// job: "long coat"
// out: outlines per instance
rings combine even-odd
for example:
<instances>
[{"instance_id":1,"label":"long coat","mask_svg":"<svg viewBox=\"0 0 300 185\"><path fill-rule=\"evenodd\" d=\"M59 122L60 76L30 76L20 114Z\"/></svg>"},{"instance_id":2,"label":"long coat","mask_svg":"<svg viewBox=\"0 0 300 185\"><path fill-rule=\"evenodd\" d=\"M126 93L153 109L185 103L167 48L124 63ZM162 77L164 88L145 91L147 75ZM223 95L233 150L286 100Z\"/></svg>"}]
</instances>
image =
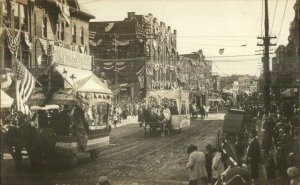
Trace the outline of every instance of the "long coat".
<instances>
[{"instance_id":1,"label":"long coat","mask_svg":"<svg viewBox=\"0 0 300 185\"><path fill-rule=\"evenodd\" d=\"M187 162L187 167L189 170L189 181L195 180L199 180L204 177L207 178L207 172L205 166L205 162L206 162L204 153L197 151L195 151L190 154L188 164Z\"/></svg>"},{"instance_id":2,"label":"long coat","mask_svg":"<svg viewBox=\"0 0 300 185\"><path fill-rule=\"evenodd\" d=\"M258 165L260 162L260 147L259 142L257 138L254 138L250 143L247 150L247 161L249 165L250 163L251 177L253 178L257 178L259 176L258 169Z\"/></svg>"}]
</instances>

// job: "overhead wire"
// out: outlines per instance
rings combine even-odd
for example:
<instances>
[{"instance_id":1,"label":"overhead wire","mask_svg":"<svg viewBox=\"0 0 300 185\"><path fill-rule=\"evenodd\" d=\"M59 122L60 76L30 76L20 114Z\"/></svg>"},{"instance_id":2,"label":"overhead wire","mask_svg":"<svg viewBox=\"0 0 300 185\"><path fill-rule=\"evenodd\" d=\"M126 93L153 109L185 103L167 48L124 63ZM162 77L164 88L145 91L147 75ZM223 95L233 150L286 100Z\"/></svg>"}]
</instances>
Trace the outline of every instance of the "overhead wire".
<instances>
[{"instance_id":1,"label":"overhead wire","mask_svg":"<svg viewBox=\"0 0 300 185\"><path fill-rule=\"evenodd\" d=\"M284 11L280 26L279 32L277 38L277 43L279 40L280 36L283 23L285 16L287 5L288 4L288 0L286 0Z\"/></svg>"},{"instance_id":2,"label":"overhead wire","mask_svg":"<svg viewBox=\"0 0 300 185\"><path fill-rule=\"evenodd\" d=\"M270 33L272 36L272 33L274 22L276 15L277 8L278 0L276 0L275 8L274 11L272 23Z\"/></svg>"},{"instance_id":3,"label":"overhead wire","mask_svg":"<svg viewBox=\"0 0 300 185\"><path fill-rule=\"evenodd\" d=\"M96 2L100 2L102 0L95 0L91 1L79 3L77 4L87 4Z\"/></svg>"},{"instance_id":4,"label":"overhead wire","mask_svg":"<svg viewBox=\"0 0 300 185\"><path fill-rule=\"evenodd\" d=\"M222 73L224 75L229 75L225 73L215 64L217 63L213 63L213 64L216 68L216 69Z\"/></svg>"}]
</instances>

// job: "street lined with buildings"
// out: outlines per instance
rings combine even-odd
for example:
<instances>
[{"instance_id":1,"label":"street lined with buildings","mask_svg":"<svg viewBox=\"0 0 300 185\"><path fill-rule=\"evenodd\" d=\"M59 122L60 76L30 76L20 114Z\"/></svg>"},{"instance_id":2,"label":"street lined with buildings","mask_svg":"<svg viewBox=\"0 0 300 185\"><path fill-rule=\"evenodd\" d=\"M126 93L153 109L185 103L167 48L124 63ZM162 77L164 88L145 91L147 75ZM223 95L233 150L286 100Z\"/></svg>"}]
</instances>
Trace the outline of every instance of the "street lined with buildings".
<instances>
[{"instance_id":1,"label":"street lined with buildings","mask_svg":"<svg viewBox=\"0 0 300 185\"><path fill-rule=\"evenodd\" d=\"M168 8L160 14L140 12L150 2L127 2L125 7L119 1L53 0L0 0L1 118L1 184L174 184L245 184L292 185L300 183L300 152L299 148L300 130L300 0L286 0L282 18L278 22L279 0L270 1L276 8L270 7L267 0L260 1L261 14L256 19L246 14L258 0L250 4L244 0L228 1L228 5L237 8L225 14L227 4L216 2L212 11L208 9L210 1L203 1L196 17L193 9L199 6L198 2L165 1ZM263 45L263 50L254 50L249 54L250 43L244 43L251 34L251 29L242 34L237 33L247 20L251 26L260 22L260 30L256 29L258 42L254 49ZM244 72L254 65L248 65L247 60L262 64L256 75ZM151 1L154 13L164 8L163 1ZM282 27L286 12L293 12L289 27ZM286 43L278 42L282 29L289 30ZM220 60L228 63L232 75L217 66ZM113 20L99 19L97 11L106 12ZM218 43L223 40L239 41L238 45L223 45ZM120 7L125 14L118 21L114 16ZM189 47L182 49L183 38L190 38ZM208 28L215 36L203 35L212 21L215 26ZM181 6L190 8L179 13L174 11ZM232 15L241 11L245 14L238 19ZM200 40L212 43L194 45ZM242 65L245 71L233 71ZM277 36L273 35L277 26L280 32ZM222 28L227 33L229 29L233 35L223 34ZM215 10L218 20L210 13ZM195 34L200 26L203 32ZM116 8L105 9L107 4ZM216 55L211 55L211 48L215 50ZM193 48L188 53L186 48ZM93 5L100 10L95 11Z\"/></svg>"}]
</instances>

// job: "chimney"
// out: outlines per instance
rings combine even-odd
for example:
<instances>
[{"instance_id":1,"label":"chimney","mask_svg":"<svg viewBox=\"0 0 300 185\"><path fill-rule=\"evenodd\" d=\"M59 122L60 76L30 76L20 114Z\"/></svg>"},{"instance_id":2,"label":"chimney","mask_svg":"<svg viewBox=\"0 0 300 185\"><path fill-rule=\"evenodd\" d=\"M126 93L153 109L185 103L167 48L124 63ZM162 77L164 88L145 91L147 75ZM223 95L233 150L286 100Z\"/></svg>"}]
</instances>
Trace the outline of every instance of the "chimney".
<instances>
[{"instance_id":1,"label":"chimney","mask_svg":"<svg viewBox=\"0 0 300 185\"><path fill-rule=\"evenodd\" d=\"M135 15L135 12L128 12L128 19L132 19Z\"/></svg>"}]
</instances>

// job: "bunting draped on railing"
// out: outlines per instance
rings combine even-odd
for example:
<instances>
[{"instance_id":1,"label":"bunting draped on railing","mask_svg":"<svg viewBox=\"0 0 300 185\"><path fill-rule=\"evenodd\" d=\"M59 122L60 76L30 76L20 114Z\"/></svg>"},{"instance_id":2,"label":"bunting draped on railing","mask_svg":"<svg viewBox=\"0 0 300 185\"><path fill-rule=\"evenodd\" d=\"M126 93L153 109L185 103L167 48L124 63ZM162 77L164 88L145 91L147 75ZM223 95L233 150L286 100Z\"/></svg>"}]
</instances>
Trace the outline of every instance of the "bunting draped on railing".
<instances>
[{"instance_id":1,"label":"bunting draped on railing","mask_svg":"<svg viewBox=\"0 0 300 185\"><path fill-rule=\"evenodd\" d=\"M106 70L116 70L120 71L125 69L127 66L125 62L104 62L103 65L103 69Z\"/></svg>"},{"instance_id":2,"label":"bunting draped on railing","mask_svg":"<svg viewBox=\"0 0 300 185\"><path fill-rule=\"evenodd\" d=\"M39 39L39 40L41 44L43 50L46 55L49 55L54 54L50 51L51 45L51 44L48 40L40 38Z\"/></svg>"},{"instance_id":3,"label":"bunting draped on railing","mask_svg":"<svg viewBox=\"0 0 300 185\"><path fill-rule=\"evenodd\" d=\"M152 70L153 72L152 65L150 64L145 64L147 65L143 65L143 66L136 74L139 76L145 75L145 72L147 76L152 76L153 74Z\"/></svg>"},{"instance_id":4,"label":"bunting draped on railing","mask_svg":"<svg viewBox=\"0 0 300 185\"><path fill-rule=\"evenodd\" d=\"M101 44L103 40L104 39L98 39L97 41L91 40L89 40L89 44L96 47L97 46L101 45Z\"/></svg>"},{"instance_id":5,"label":"bunting draped on railing","mask_svg":"<svg viewBox=\"0 0 300 185\"><path fill-rule=\"evenodd\" d=\"M112 27L113 29L114 23L108 23L108 24L105 28L105 32L107 32L111 31Z\"/></svg>"},{"instance_id":6,"label":"bunting draped on railing","mask_svg":"<svg viewBox=\"0 0 300 185\"><path fill-rule=\"evenodd\" d=\"M117 40L116 41L116 45L123 46L129 45L129 40L123 40L125 41Z\"/></svg>"}]
</instances>

